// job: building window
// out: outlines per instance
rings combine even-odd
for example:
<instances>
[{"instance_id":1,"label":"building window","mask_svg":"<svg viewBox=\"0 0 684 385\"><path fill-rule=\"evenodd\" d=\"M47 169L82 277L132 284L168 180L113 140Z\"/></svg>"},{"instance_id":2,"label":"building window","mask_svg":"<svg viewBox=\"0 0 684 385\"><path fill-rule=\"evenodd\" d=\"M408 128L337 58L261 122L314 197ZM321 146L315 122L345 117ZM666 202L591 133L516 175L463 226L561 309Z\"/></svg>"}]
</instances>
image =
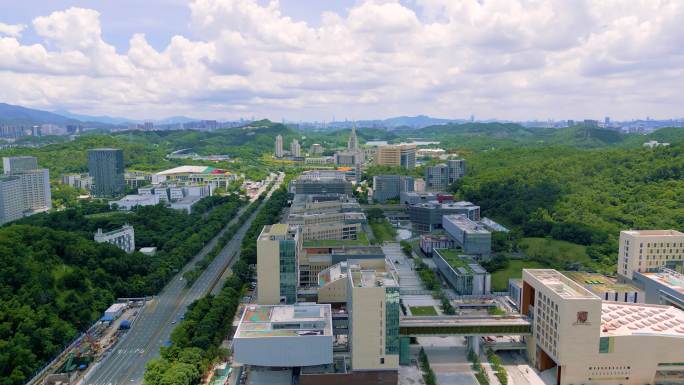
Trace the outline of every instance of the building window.
<instances>
[{"instance_id":1,"label":"building window","mask_svg":"<svg viewBox=\"0 0 684 385\"><path fill-rule=\"evenodd\" d=\"M383 365L384 365L385 361L385 359L384 358L380 358L380 364Z\"/></svg>"}]
</instances>

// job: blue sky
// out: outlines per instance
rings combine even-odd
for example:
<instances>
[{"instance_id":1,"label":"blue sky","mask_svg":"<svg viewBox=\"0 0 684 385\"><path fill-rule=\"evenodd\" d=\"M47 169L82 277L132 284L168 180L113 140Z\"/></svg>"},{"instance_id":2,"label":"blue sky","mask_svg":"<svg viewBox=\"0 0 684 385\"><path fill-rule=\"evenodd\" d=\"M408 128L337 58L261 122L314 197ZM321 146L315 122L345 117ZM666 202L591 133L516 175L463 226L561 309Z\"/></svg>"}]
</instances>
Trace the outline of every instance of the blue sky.
<instances>
[{"instance_id":1,"label":"blue sky","mask_svg":"<svg viewBox=\"0 0 684 385\"><path fill-rule=\"evenodd\" d=\"M506 119L554 119L681 117L680 89L684 89L684 2L677 0L607 0L599 2L588 0L344 0L340 1L284 0L148 0L144 1L0 0L0 90L0 101L51 110L64 109L79 113L117 115L141 119L180 115L225 119L253 116L299 120L328 120L332 117L355 119L422 114L455 118L471 116Z\"/></svg>"}]
</instances>

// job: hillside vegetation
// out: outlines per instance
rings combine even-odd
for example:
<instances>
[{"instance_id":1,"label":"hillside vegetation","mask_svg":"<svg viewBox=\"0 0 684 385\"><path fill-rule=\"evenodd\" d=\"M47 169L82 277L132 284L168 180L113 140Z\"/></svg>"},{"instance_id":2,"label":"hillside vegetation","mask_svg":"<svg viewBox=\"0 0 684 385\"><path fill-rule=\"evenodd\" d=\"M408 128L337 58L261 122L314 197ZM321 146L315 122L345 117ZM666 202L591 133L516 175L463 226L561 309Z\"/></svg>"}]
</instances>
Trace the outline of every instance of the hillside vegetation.
<instances>
[{"instance_id":1,"label":"hillside vegetation","mask_svg":"<svg viewBox=\"0 0 684 385\"><path fill-rule=\"evenodd\" d=\"M619 230L632 228L669 229L684 229L684 142L666 148L646 149L641 148L623 149L579 150L567 147L508 148L476 153L469 157L469 175L458 182L455 187L461 198L476 202L483 208L483 215L490 216L521 230L528 237L549 237L587 246L586 253L600 270L612 273L616 261Z\"/></svg>"}]
</instances>

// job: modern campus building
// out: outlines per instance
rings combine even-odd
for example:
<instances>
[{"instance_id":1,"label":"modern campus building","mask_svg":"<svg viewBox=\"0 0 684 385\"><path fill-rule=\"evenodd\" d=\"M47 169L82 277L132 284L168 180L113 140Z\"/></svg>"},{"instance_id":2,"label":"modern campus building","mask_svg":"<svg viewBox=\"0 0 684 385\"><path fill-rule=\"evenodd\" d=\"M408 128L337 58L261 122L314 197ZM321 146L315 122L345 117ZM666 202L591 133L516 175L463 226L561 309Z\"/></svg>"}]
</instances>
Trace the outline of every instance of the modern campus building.
<instances>
[{"instance_id":1,"label":"modern campus building","mask_svg":"<svg viewBox=\"0 0 684 385\"><path fill-rule=\"evenodd\" d=\"M269 367L297 367L332 364L333 360L333 340L331 310L330 304L316 304L307 303L288 305L247 305L239 323L233 339L233 350L235 354L235 361L241 364Z\"/></svg>"},{"instance_id":2,"label":"modern campus building","mask_svg":"<svg viewBox=\"0 0 684 385\"><path fill-rule=\"evenodd\" d=\"M283 139L281 135L277 135L275 139L275 157L277 158L281 158L284 156L283 143Z\"/></svg>"},{"instance_id":3,"label":"modern campus building","mask_svg":"<svg viewBox=\"0 0 684 385\"><path fill-rule=\"evenodd\" d=\"M558 385L585 384L606 384L610 385L627 384L677 384L684 378L684 357L682 348L684 339L684 312L671 306L620 303L605 301L554 269L524 269L522 279L521 312L532 319L532 336L527 338L528 359L540 371L550 371Z\"/></svg>"},{"instance_id":4,"label":"modern campus building","mask_svg":"<svg viewBox=\"0 0 684 385\"><path fill-rule=\"evenodd\" d=\"M468 219L475 221L479 220L480 216L480 207L468 202L454 202L440 203L436 201L429 201L431 202L410 205L408 208L408 214L413 226L413 229L421 233L430 232L443 228L442 218L444 215L459 214L466 215Z\"/></svg>"},{"instance_id":5,"label":"modern campus building","mask_svg":"<svg viewBox=\"0 0 684 385\"><path fill-rule=\"evenodd\" d=\"M415 204L432 202L437 200L437 194L433 192L418 191L414 182L414 187L416 191L412 192L400 192L400 203L407 205L413 205Z\"/></svg>"},{"instance_id":6,"label":"modern campus building","mask_svg":"<svg viewBox=\"0 0 684 385\"><path fill-rule=\"evenodd\" d=\"M380 165L394 167L400 167L408 169L412 169L415 168L416 154L416 146L412 144L402 144L398 145L387 145L378 147L375 156L375 164Z\"/></svg>"},{"instance_id":7,"label":"modern campus building","mask_svg":"<svg viewBox=\"0 0 684 385\"><path fill-rule=\"evenodd\" d=\"M115 197L123 194L125 190L124 169L124 162L123 151L120 149L106 148L88 149L88 162L89 174L93 177L92 194L97 197Z\"/></svg>"},{"instance_id":8,"label":"modern campus building","mask_svg":"<svg viewBox=\"0 0 684 385\"><path fill-rule=\"evenodd\" d=\"M297 226L292 226L285 224L275 224L264 227L257 240L257 303L264 305L291 304L296 302L299 283L299 271L298 260L302 246L301 229Z\"/></svg>"},{"instance_id":9,"label":"modern campus building","mask_svg":"<svg viewBox=\"0 0 684 385\"><path fill-rule=\"evenodd\" d=\"M239 180L237 175L225 170L207 166L193 166L187 165L177 167L159 172L151 176L151 182L155 187L161 184L170 186L197 185L206 185L210 187L212 191L218 188L227 189L232 182Z\"/></svg>"},{"instance_id":10,"label":"modern campus building","mask_svg":"<svg viewBox=\"0 0 684 385\"><path fill-rule=\"evenodd\" d=\"M349 315L349 341L352 369L356 371L379 370L390 370L396 372L399 365L399 337L400 297L398 279L392 273L388 272L350 268L347 275L348 285L348 297L347 308Z\"/></svg>"},{"instance_id":11,"label":"modern campus building","mask_svg":"<svg viewBox=\"0 0 684 385\"><path fill-rule=\"evenodd\" d=\"M392 199L399 199L402 192L412 192L414 189L414 180L411 176L391 175L378 175L373 177L373 200L383 203Z\"/></svg>"},{"instance_id":12,"label":"modern campus building","mask_svg":"<svg viewBox=\"0 0 684 385\"><path fill-rule=\"evenodd\" d=\"M361 206L355 199L346 194L329 194L296 194L293 198L291 206L289 210L290 214L302 214L320 212L330 212L334 213L341 212L362 212Z\"/></svg>"},{"instance_id":13,"label":"modern campus building","mask_svg":"<svg viewBox=\"0 0 684 385\"><path fill-rule=\"evenodd\" d=\"M108 243L113 244L127 253L131 253L135 251L135 235L133 226L127 224L122 227L108 232L103 232L101 228L98 228L97 233L93 236L96 243Z\"/></svg>"},{"instance_id":14,"label":"modern campus building","mask_svg":"<svg viewBox=\"0 0 684 385\"><path fill-rule=\"evenodd\" d=\"M335 245L327 245L321 242L309 241L304 246L299 259L300 281L300 286L305 287L314 287L318 285L317 277L320 272L338 263L350 260L359 261L365 263L371 263L367 261L380 261L384 263L385 255L381 247L377 246L350 246L341 244Z\"/></svg>"},{"instance_id":15,"label":"modern campus building","mask_svg":"<svg viewBox=\"0 0 684 385\"><path fill-rule=\"evenodd\" d=\"M489 294L491 289L491 276L485 269L472 259L465 257L461 257L451 250L441 249L435 249L432 258L440 273L445 279L454 289L459 295L482 295Z\"/></svg>"},{"instance_id":16,"label":"modern campus building","mask_svg":"<svg viewBox=\"0 0 684 385\"><path fill-rule=\"evenodd\" d=\"M38 169L37 157L29 156L19 156L15 157L3 157L3 170L4 174L11 174L22 171L33 170Z\"/></svg>"},{"instance_id":17,"label":"modern campus building","mask_svg":"<svg viewBox=\"0 0 684 385\"><path fill-rule=\"evenodd\" d=\"M328 212L291 213L288 217L287 222L292 225L299 225L302 230L303 241L318 240L358 240L360 234L363 230L362 225L367 222L365 214L361 212Z\"/></svg>"},{"instance_id":18,"label":"modern campus building","mask_svg":"<svg viewBox=\"0 0 684 385\"><path fill-rule=\"evenodd\" d=\"M462 248L464 254L487 255L491 254L491 233L482 225L468 218L468 216L463 214L443 215L443 229L455 240L456 244Z\"/></svg>"},{"instance_id":19,"label":"modern campus building","mask_svg":"<svg viewBox=\"0 0 684 385\"><path fill-rule=\"evenodd\" d=\"M422 252L429 257L433 256L433 251L436 249L455 249L455 243L453 239L447 235L443 234L422 234L420 237L420 241L419 245Z\"/></svg>"},{"instance_id":20,"label":"modern campus building","mask_svg":"<svg viewBox=\"0 0 684 385\"><path fill-rule=\"evenodd\" d=\"M466 168L465 165L465 160L460 159L450 160L445 164L440 164L425 168L425 187L427 191L444 191L448 189L448 187L464 176Z\"/></svg>"},{"instance_id":21,"label":"modern campus building","mask_svg":"<svg viewBox=\"0 0 684 385\"><path fill-rule=\"evenodd\" d=\"M684 274L668 268L662 267L656 272L634 273L634 279L635 283L641 286L645 292L645 302L650 303L674 306L680 309L684 310Z\"/></svg>"},{"instance_id":22,"label":"modern campus building","mask_svg":"<svg viewBox=\"0 0 684 385\"><path fill-rule=\"evenodd\" d=\"M302 174L299 178L290 182L289 191L295 194L345 194L349 196L353 196L352 185L348 180L345 173L336 171L333 173L325 172L321 169L316 171Z\"/></svg>"},{"instance_id":23,"label":"modern campus building","mask_svg":"<svg viewBox=\"0 0 684 385\"><path fill-rule=\"evenodd\" d=\"M635 273L656 272L660 267L675 268L684 264L684 233L673 230L629 230L620 232L618 261L617 272L621 279L632 280Z\"/></svg>"},{"instance_id":24,"label":"modern campus building","mask_svg":"<svg viewBox=\"0 0 684 385\"><path fill-rule=\"evenodd\" d=\"M122 199L108 202L110 207L116 207L118 210L129 211L139 206L151 206L156 205L160 203L160 196L153 194L144 195L136 194L125 195Z\"/></svg>"}]
</instances>

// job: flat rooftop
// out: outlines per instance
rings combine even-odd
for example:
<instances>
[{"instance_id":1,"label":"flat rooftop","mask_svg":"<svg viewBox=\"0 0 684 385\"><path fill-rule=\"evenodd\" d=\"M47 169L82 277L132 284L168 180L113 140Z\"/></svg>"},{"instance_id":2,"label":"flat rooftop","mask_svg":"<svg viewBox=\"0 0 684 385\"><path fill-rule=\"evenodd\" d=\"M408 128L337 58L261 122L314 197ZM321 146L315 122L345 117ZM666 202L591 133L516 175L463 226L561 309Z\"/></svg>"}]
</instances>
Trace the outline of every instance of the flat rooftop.
<instances>
[{"instance_id":1,"label":"flat rooftop","mask_svg":"<svg viewBox=\"0 0 684 385\"><path fill-rule=\"evenodd\" d=\"M489 230L486 229L486 227L474 221L470 220L467 216L460 214L455 214L451 215L447 215L443 216L443 222L448 221L457 226L463 231L469 234L490 234Z\"/></svg>"},{"instance_id":2,"label":"flat rooftop","mask_svg":"<svg viewBox=\"0 0 684 385\"><path fill-rule=\"evenodd\" d=\"M181 166L165 170L157 173L157 175L168 175L188 173L203 173L207 172L211 170L211 168L207 166L202 166L184 165L186 166Z\"/></svg>"},{"instance_id":3,"label":"flat rooftop","mask_svg":"<svg viewBox=\"0 0 684 385\"><path fill-rule=\"evenodd\" d=\"M581 285L572 280L556 270L552 269L523 269L523 274L526 272L545 286L564 299L601 299Z\"/></svg>"},{"instance_id":4,"label":"flat rooftop","mask_svg":"<svg viewBox=\"0 0 684 385\"><path fill-rule=\"evenodd\" d=\"M331 309L329 304L322 304L304 303L292 305L250 305L246 307L235 334L235 338L291 337L320 335L321 336L332 336L332 328Z\"/></svg>"},{"instance_id":5,"label":"flat rooftop","mask_svg":"<svg viewBox=\"0 0 684 385\"><path fill-rule=\"evenodd\" d=\"M399 285L390 273L373 270L352 270L351 273L352 282L354 287L372 288L373 287L394 287Z\"/></svg>"},{"instance_id":6,"label":"flat rooftop","mask_svg":"<svg viewBox=\"0 0 684 385\"><path fill-rule=\"evenodd\" d=\"M575 271L565 271L561 273L581 285L593 291L602 293L607 292L634 292L641 291L639 288L633 285L629 284L618 283L615 279L607 277L601 274L595 273Z\"/></svg>"},{"instance_id":7,"label":"flat rooftop","mask_svg":"<svg viewBox=\"0 0 684 385\"><path fill-rule=\"evenodd\" d=\"M675 236L680 237L684 236L684 233L674 230L625 230L624 233L635 236L661 236L665 237L670 236Z\"/></svg>"},{"instance_id":8,"label":"flat rooftop","mask_svg":"<svg viewBox=\"0 0 684 385\"><path fill-rule=\"evenodd\" d=\"M674 291L684 295L684 275L674 271L668 269L667 271L662 271L655 273L639 273L640 275Z\"/></svg>"},{"instance_id":9,"label":"flat rooftop","mask_svg":"<svg viewBox=\"0 0 684 385\"><path fill-rule=\"evenodd\" d=\"M286 224L282 224L278 223L280 224L265 225L259 237L259 240L266 240L270 238L277 239L293 239L294 237L296 227Z\"/></svg>"},{"instance_id":10,"label":"flat rooftop","mask_svg":"<svg viewBox=\"0 0 684 385\"><path fill-rule=\"evenodd\" d=\"M671 306L638 304L633 304L607 301L602 303L601 328L601 337L613 336L636 335L654 335L671 336L684 338L684 312Z\"/></svg>"}]
</instances>

